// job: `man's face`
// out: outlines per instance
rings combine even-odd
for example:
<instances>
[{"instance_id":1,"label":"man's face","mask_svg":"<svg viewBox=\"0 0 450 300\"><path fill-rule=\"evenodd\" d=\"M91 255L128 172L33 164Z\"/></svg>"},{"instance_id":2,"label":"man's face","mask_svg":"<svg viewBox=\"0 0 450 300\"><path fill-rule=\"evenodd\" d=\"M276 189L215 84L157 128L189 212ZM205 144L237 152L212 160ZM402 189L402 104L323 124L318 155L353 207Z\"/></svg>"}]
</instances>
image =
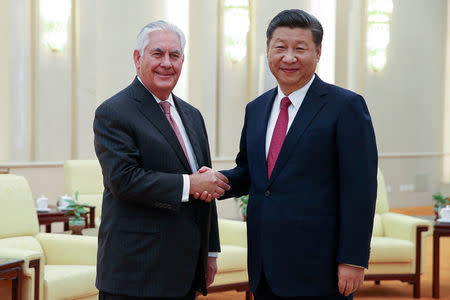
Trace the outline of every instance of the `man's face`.
<instances>
[{"instance_id":1,"label":"man's face","mask_svg":"<svg viewBox=\"0 0 450 300\"><path fill-rule=\"evenodd\" d=\"M271 71L276 78L283 92L287 95L304 86L312 77L314 73L321 54L321 44L317 48L314 42L311 30L300 28L279 27L274 30L271 40L267 42L267 54L269 66Z\"/></svg>"},{"instance_id":2,"label":"man's face","mask_svg":"<svg viewBox=\"0 0 450 300\"><path fill-rule=\"evenodd\" d=\"M184 58L182 54L181 46L179 38L176 33L169 31L163 31L160 30L149 33L149 42L144 51L142 57L137 49L134 52L134 60L138 76L139 76L146 87L159 99L164 100L169 96L176 84L180 75Z\"/></svg>"}]
</instances>

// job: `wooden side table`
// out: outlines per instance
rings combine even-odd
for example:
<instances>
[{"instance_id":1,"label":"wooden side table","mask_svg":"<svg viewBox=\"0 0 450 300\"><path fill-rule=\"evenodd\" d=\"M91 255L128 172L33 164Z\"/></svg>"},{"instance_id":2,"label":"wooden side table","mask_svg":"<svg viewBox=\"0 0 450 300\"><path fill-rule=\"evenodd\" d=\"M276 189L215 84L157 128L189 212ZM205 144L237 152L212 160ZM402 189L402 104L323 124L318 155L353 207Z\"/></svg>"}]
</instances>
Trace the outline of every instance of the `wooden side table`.
<instances>
[{"instance_id":1,"label":"wooden side table","mask_svg":"<svg viewBox=\"0 0 450 300\"><path fill-rule=\"evenodd\" d=\"M433 298L439 298L439 270L440 258L439 260L440 252L440 237L450 237L450 223L436 222L434 226L433 241L433 265L432 288L432 294Z\"/></svg>"},{"instance_id":2,"label":"wooden side table","mask_svg":"<svg viewBox=\"0 0 450 300\"><path fill-rule=\"evenodd\" d=\"M48 212L37 212L38 217L39 225L45 225L47 234L51 232L51 224L57 222L63 222L65 231L69 230L69 220L71 216L70 214L66 214L68 211L63 211L52 209ZM95 228L95 206L86 206L89 210L86 216L86 224L85 228Z\"/></svg>"},{"instance_id":3,"label":"wooden side table","mask_svg":"<svg viewBox=\"0 0 450 300\"><path fill-rule=\"evenodd\" d=\"M7 258L0 258L0 280L12 280L12 300L22 300L21 294L22 290L22 267L24 260L19 259Z\"/></svg>"}]
</instances>

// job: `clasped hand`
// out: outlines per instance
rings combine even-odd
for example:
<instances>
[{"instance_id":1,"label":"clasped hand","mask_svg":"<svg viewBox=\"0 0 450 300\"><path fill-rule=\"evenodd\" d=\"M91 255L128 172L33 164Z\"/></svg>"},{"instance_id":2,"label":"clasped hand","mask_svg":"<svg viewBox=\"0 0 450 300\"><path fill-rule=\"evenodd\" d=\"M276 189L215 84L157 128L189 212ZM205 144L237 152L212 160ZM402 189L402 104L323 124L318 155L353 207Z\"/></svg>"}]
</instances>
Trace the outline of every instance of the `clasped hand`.
<instances>
[{"instance_id":1,"label":"clasped hand","mask_svg":"<svg viewBox=\"0 0 450 300\"><path fill-rule=\"evenodd\" d=\"M195 199L200 199L209 202L214 198L218 198L224 195L225 191L227 191L231 188L228 184L228 179L224 175L219 172L207 167L203 167L198 170L198 172L190 175L190 194L192 194Z\"/></svg>"}]
</instances>

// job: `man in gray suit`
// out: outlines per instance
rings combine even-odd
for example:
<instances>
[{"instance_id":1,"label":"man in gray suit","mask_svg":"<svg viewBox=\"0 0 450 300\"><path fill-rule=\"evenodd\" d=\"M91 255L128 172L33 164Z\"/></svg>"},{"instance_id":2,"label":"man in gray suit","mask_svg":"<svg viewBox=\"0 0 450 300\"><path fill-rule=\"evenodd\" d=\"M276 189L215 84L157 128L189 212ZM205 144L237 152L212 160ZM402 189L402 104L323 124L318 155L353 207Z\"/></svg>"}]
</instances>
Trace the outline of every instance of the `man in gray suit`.
<instances>
[{"instance_id":1,"label":"man in gray suit","mask_svg":"<svg viewBox=\"0 0 450 300\"><path fill-rule=\"evenodd\" d=\"M194 299L197 290L206 295L206 289L213 281L217 269L216 258L220 250L215 200L208 203L191 198L192 193L207 191L209 199L221 196L229 188L226 177L211 172L195 173L200 166L212 166L206 130L202 116L198 110L174 95L172 91L178 81L184 58L183 52L185 41L183 33L175 26L161 20L146 25L138 36L134 59L137 75L130 85L100 105L97 109L94 122L95 144L96 153L102 167L105 188L103 197L102 220L98 237L99 241L96 285L100 292L99 299Z\"/></svg>"}]
</instances>

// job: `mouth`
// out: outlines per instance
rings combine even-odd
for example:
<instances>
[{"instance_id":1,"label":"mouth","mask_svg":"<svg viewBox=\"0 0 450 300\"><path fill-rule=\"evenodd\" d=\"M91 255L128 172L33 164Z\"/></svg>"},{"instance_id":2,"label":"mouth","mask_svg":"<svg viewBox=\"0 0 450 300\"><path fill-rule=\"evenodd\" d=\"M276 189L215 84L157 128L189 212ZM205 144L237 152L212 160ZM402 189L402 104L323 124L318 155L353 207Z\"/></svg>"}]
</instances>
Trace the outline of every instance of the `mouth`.
<instances>
[{"instance_id":1,"label":"mouth","mask_svg":"<svg viewBox=\"0 0 450 300\"><path fill-rule=\"evenodd\" d=\"M165 73L155 72L156 75L160 77L167 78L169 78L173 76L175 74L173 73Z\"/></svg>"},{"instance_id":2,"label":"mouth","mask_svg":"<svg viewBox=\"0 0 450 300\"><path fill-rule=\"evenodd\" d=\"M281 72L282 71L286 73L290 73L288 74L293 73L294 73L298 71L298 68L281 68Z\"/></svg>"}]
</instances>

